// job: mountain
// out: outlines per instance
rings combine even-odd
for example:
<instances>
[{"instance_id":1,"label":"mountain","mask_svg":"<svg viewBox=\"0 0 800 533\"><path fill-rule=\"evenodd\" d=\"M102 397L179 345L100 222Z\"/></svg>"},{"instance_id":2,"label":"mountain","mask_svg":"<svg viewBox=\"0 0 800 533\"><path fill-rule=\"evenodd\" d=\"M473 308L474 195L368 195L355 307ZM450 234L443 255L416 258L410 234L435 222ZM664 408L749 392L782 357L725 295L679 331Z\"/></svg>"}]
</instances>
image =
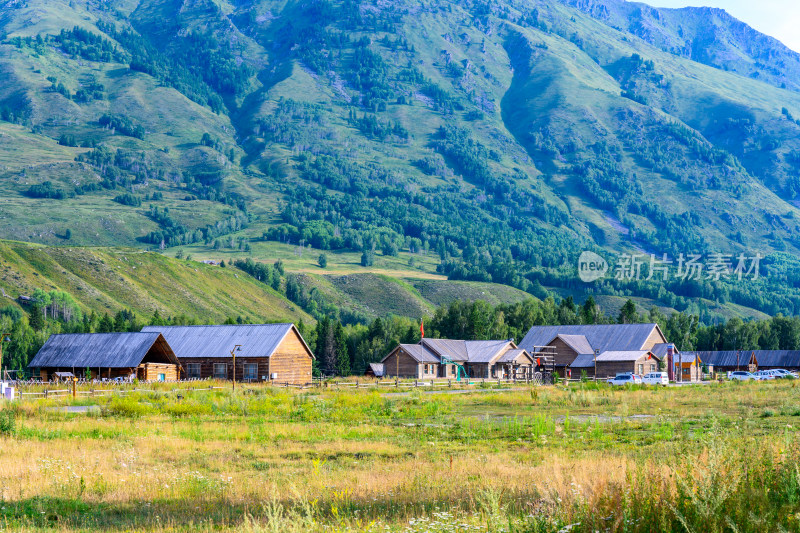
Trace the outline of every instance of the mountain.
<instances>
[{"instance_id":1,"label":"mountain","mask_svg":"<svg viewBox=\"0 0 800 533\"><path fill-rule=\"evenodd\" d=\"M353 277L378 258L397 258L453 279L509 285L527 292L645 298L663 307L700 313L713 321L718 305L746 316L800 310L797 203L800 190L800 56L721 11L705 8L661 9L619 0L456 1L220 0L5 0L0 7L0 237L54 246L118 245L191 251L196 257L220 254L274 262L276 252L356 254ZM666 283L608 278L585 286L574 273L579 253L593 249L617 265L622 253L765 255L759 281L672 280ZM330 279L311 276L308 288L331 302L344 301Z\"/></svg>"}]
</instances>

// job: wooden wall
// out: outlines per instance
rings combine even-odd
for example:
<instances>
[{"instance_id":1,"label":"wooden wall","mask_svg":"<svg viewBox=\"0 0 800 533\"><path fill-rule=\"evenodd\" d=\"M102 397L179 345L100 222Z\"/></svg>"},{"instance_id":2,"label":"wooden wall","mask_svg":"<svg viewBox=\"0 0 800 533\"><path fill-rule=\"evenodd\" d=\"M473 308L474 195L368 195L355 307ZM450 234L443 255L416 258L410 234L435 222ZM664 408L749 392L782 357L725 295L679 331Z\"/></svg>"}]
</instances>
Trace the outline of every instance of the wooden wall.
<instances>
[{"instance_id":1,"label":"wooden wall","mask_svg":"<svg viewBox=\"0 0 800 533\"><path fill-rule=\"evenodd\" d=\"M559 337L549 344L556 348L556 354L554 358L555 364L557 366L568 366L574 361L578 354L562 340Z\"/></svg>"},{"instance_id":2,"label":"wooden wall","mask_svg":"<svg viewBox=\"0 0 800 533\"><path fill-rule=\"evenodd\" d=\"M656 327L653 327L653 329L645 343L641 348L643 350L651 350L655 344L661 344L667 342L665 338L661 335Z\"/></svg>"},{"instance_id":3,"label":"wooden wall","mask_svg":"<svg viewBox=\"0 0 800 533\"><path fill-rule=\"evenodd\" d=\"M399 377L404 378L417 378L421 377L422 369L415 359L414 359L398 346L383 362L386 376L397 377L399 372Z\"/></svg>"},{"instance_id":4,"label":"wooden wall","mask_svg":"<svg viewBox=\"0 0 800 533\"><path fill-rule=\"evenodd\" d=\"M179 367L175 364L163 363L143 363L137 369L137 378L141 380L150 381L159 381L159 374L165 374L165 381L178 381L180 377Z\"/></svg>"},{"instance_id":5,"label":"wooden wall","mask_svg":"<svg viewBox=\"0 0 800 533\"><path fill-rule=\"evenodd\" d=\"M658 371L658 362L655 358L647 360L649 355L645 354L635 361L597 361L597 375L598 379L610 378L616 376L616 374L630 372L639 374L639 365L643 365L643 371L641 375L654 371ZM576 377L573 371L573 378Z\"/></svg>"},{"instance_id":6,"label":"wooden wall","mask_svg":"<svg viewBox=\"0 0 800 533\"><path fill-rule=\"evenodd\" d=\"M267 379L273 379L271 374L278 374L273 380L278 383L304 384L312 382L312 355L306 348L300 336L293 327L269 359L269 365Z\"/></svg>"}]
</instances>

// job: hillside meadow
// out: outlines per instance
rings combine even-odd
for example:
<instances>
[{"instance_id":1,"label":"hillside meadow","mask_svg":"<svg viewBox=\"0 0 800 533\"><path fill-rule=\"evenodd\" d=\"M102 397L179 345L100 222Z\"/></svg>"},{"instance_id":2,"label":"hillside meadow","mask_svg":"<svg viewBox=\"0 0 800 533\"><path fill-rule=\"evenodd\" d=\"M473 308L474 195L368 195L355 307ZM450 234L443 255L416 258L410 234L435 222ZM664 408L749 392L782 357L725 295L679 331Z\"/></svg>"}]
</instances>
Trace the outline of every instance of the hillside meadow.
<instances>
[{"instance_id":1,"label":"hillside meadow","mask_svg":"<svg viewBox=\"0 0 800 533\"><path fill-rule=\"evenodd\" d=\"M187 384L106 397L34 400L4 406L0 414L0 484L2 491L0 522L5 529L72 531L443 531L800 531L800 440L795 429L800 421L800 390L793 381L616 390L592 383L507 390L480 388L462 394L394 393L371 389L294 391L265 387L192 391ZM67 413L68 404L90 405L88 413Z\"/></svg>"}]
</instances>

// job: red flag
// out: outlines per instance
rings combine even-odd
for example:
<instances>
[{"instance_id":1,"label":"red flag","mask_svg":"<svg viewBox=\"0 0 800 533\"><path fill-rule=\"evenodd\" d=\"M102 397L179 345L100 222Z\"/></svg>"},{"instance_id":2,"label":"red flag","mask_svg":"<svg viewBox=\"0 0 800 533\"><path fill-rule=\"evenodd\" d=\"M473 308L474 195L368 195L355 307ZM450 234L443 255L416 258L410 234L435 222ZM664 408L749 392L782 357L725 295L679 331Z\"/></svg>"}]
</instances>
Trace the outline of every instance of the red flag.
<instances>
[{"instance_id":1,"label":"red flag","mask_svg":"<svg viewBox=\"0 0 800 533\"><path fill-rule=\"evenodd\" d=\"M421 338L424 338L424 320L421 320L420 328Z\"/></svg>"}]
</instances>

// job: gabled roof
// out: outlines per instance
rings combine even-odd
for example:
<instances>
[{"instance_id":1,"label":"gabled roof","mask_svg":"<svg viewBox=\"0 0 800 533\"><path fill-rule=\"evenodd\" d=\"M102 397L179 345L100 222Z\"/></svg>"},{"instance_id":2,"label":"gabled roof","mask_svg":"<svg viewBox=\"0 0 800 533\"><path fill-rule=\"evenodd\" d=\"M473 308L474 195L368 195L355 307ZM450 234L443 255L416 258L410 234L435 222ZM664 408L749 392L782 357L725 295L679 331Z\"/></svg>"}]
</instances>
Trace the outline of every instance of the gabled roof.
<instances>
[{"instance_id":1,"label":"gabled roof","mask_svg":"<svg viewBox=\"0 0 800 533\"><path fill-rule=\"evenodd\" d=\"M375 377L383 377L385 373L385 365L382 363L369 363L368 366L372 372Z\"/></svg>"},{"instance_id":2,"label":"gabled roof","mask_svg":"<svg viewBox=\"0 0 800 533\"><path fill-rule=\"evenodd\" d=\"M32 368L135 368L141 363L149 351L156 343L170 362L179 364L175 354L163 336L158 332L141 333L128 333L61 334L50 336L28 366Z\"/></svg>"},{"instance_id":3,"label":"gabled roof","mask_svg":"<svg viewBox=\"0 0 800 533\"><path fill-rule=\"evenodd\" d=\"M462 340L442 339L428 339L424 338L419 342L423 346L440 357L446 357L454 361L463 362L467 361L469 357L466 342Z\"/></svg>"},{"instance_id":4,"label":"gabled roof","mask_svg":"<svg viewBox=\"0 0 800 533\"><path fill-rule=\"evenodd\" d=\"M400 344L382 359L380 363L385 363L386 359L396 352L401 349L405 352L418 363L438 363L440 360L439 356L432 352L422 345L416 344Z\"/></svg>"},{"instance_id":5,"label":"gabled roof","mask_svg":"<svg viewBox=\"0 0 800 533\"><path fill-rule=\"evenodd\" d=\"M579 354L573 361L569 366L572 368L593 368L595 365L594 354Z\"/></svg>"},{"instance_id":6,"label":"gabled roof","mask_svg":"<svg viewBox=\"0 0 800 533\"><path fill-rule=\"evenodd\" d=\"M725 351L695 351L689 353L698 355L703 363L719 367L728 367L747 366L752 358L754 357L759 367L783 367L796 368L800 367L800 350L738 350L738 363L737 361L737 350L729 350Z\"/></svg>"},{"instance_id":7,"label":"gabled roof","mask_svg":"<svg viewBox=\"0 0 800 533\"><path fill-rule=\"evenodd\" d=\"M503 354L496 362L499 363L512 363L517 361L517 359L524 356L531 364L533 361L529 354L525 350L517 349L510 349Z\"/></svg>"},{"instance_id":8,"label":"gabled roof","mask_svg":"<svg viewBox=\"0 0 800 533\"><path fill-rule=\"evenodd\" d=\"M142 332L159 332L163 334L179 359L190 358L220 358L231 357L230 351L237 345L241 345L241 349L236 353L237 357L270 357L288 334L294 330L313 359L313 354L294 325L289 323L281 324L186 326L148 326L143 328Z\"/></svg>"},{"instance_id":9,"label":"gabled roof","mask_svg":"<svg viewBox=\"0 0 800 533\"><path fill-rule=\"evenodd\" d=\"M440 357L446 357L455 362L482 363L490 363L500 356L501 353L510 346L513 349L517 347L509 340L473 340L469 341L448 339L422 339L420 344Z\"/></svg>"},{"instance_id":10,"label":"gabled roof","mask_svg":"<svg viewBox=\"0 0 800 533\"><path fill-rule=\"evenodd\" d=\"M658 343L653 346L650 350L653 354L657 356L661 359L664 359L667 355L667 349L670 343ZM676 355L680 353L676 346L674 349L674 354Z\"/></svg>"},{"instance_id":11,"label":"gabled roof","mask_svg":"<svg viewBox=\"0 0 800 533\"><path fill-rule=\"evenodd\" d=\"M584 335L578 335L560 334L555 337L560 339L578 354L590 354L594 355L594 350Z\"/></svg>"},{"instance_id":12,"label":"gabled roof","mask_svg":"<svg viewBox=\"0 0 800 533\"><path fill-rule=\"evenodd\" d=\"M651 352L644 350L629 350L625 351L606 351L599 354L596 359L598 363L603 362L628 361L635 361Z\"/></svg>"},{"instance_id":13,"label":"gabled roof","mask_svg":"<svg viewBox=\"0 0 800 533\"><path fill-rule=\"evenodd\" d=\"M465 341L468 357L467 362L472 363L489 363L500 356L501 352L509 347L513 350L515 347L510 340L503 340L499 341Z\"/></svg>"},{"instance_id":14,"label":"gabled roof","mask_svg":"<svg viewBox=\"0 0 800 533\"><path fill-rule=\"evenodd\" d=\"M611 350L622 351L641 350L652 333L654 329L664 338L657 324L623 324L601 325L574 325L536 326L532 327L518 346L530 352L535 351L535 347L548 346L558 335L573 335L584 336L593 350L598 348L601 352Z\"/></svg>"}]
</instances>

